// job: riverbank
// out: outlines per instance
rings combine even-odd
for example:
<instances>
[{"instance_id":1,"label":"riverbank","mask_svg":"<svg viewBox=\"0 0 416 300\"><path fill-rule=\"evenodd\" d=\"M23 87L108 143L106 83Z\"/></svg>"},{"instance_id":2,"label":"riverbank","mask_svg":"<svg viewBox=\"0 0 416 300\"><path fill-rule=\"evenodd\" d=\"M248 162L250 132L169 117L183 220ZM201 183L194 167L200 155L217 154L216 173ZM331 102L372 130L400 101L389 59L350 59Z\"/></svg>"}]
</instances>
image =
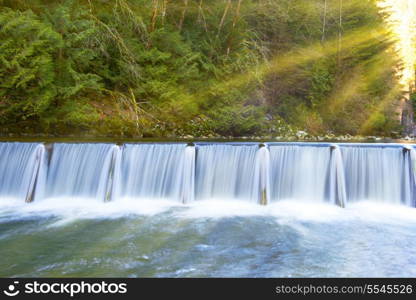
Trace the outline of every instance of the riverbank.
<instances>
[{"instance_id":1,"label":"riverbank","mask_svg":"<svg viewBox=\"0 0 416 300\"><path fill-rule=\"evenodd\" d=\"M43 142L47 143L58 142L108 142L114 143L157 142L194 142L198 141L203 142L334 142L365 143L412 143L416 142L416 137L399 137L395 138L375 136L360 136L342 135L338 136L334 135L314 136L307 135L307 136L298 135L292 136L248 136L239 137L225 136L194 136L188 135L184 136L160 138L152 137L145 138L141 137L111 137L87 135L80 136L76 135L57 136L40 134L38 135L6 135L0 136L0 142Z\"/></svg>"}]
</instances>

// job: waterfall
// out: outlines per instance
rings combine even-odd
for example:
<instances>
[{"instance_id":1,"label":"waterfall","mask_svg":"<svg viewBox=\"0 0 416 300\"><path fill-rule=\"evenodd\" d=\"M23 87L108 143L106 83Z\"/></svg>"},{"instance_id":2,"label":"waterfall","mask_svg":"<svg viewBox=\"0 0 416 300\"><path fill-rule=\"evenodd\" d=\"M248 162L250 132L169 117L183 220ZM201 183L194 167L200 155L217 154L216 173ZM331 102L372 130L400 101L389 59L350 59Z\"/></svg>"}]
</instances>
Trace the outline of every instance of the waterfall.
<instances>
[{"instance_id":1,"label":"waterfall","mask_svg":"<svg viewBox=\"0 0 416 300\"><path fill-rule=\"evenodd\" d=\"M7 198L14 199L20 201L31 201L33 197L33 193L35 188L37 175L39 171L40 165L44 151L43 145L36 143L0 143L0 200Z\"/></svg>"},{"instance_id":2,"label":"waterfall","mask_svg":"<svg viewBox=\"0 0 416 300\"><path fill-rule=\"evenodd\" d=\"M183 190L192 188L192 179L189 178L192 174L193 157L192 150L188 148L186 144L126 144L123 148L120 171L118 193L120 198L153 199L166 199L176 201L185 202L190 200L192 191Z\"/></svg>"},{"instance_id":3,"label":"waterfall","mask_svg":"<svg viewBox=\"0 0 416 300\"><path fill-rule=\"evenodd\" d=\"M346 191L348 201L359 201L366 200L390 203L401 203L411 205L412 201L411 196L412 185L409 169L410 162L408 157L404 152L402 147L394 146L367 146L350 144L352 145L342 145L341 148L345 171Z\"/></svg>"},{"instance_id":4,"label":"waterfall","mask_svg":"<svg viewBox=\"0 0 416 300\"><path fill-rule=\"evenodd\" d=\"M327 201L328 181L330 170L331 150L328 145L317 145L311 146L304 144L296 144L292 145L282 144L272 144L268 144L270 153L270 167L271 201L286 200L317 201Z\"/></svg>"},{"instance_id":5,"label":"waterfall","mask_svg":"<svg viewBox=\"0 0 416 300\"><path fill-rule=\"evenodd\" d=\"M52 153L49 164L45 186L45 198L66 197L74 197L91 198L104 201L106 197L106 188L112 160L112 154L113 144L72 144L58 143L54 144Z\"/></svg>"},{"instance_id":6,"label":"waterfall","mask_svg":"<svg viewBox=\"0 0 416 300\"><path fill-rule=\"evenodd\" d=\"M412 174L416 174L416 151L413 146L409 146L407 145L403 148L409 153L410 169ZM416 185L416 176L412 176L415 183Z\"/></svg>"},{"instance_id":7,"label":"waterfall","mask_svg":"<svg viewBox=\"0 0 416 300\"><path fill-rule=\"evenodd\" d=\"M184 178L183 181L182 194L181 198L183 203L188 203L194 201L195 197L195 166L196 152L194 146L187 146L185 150L184 175L183 173Z\"/></svg>"},{"instance_id":8,"label":"waterfall","mask_svg":"<svg viewBox=\"0 0 416 300\"><path fill-rule=\"evenodd\" d=\"M259 197L260 201L260 204L264 205L268 205L267 204L270 199L270 175L269 177L270 171L270 152L267 146L266 146L259 148L258 155L258 161L257 166L258 170L255 174L259 174L260 188L260 193Z\"/></svg>"},{"instance_id":9,"label":"waterfall","mask_svg":"<svg viewBox=\"0 0 416 300\"><path fill-rule=\"evenodd\" d=\"M411 200L412 198L411 205L415 207L416 207L416 151L413 146L407 146L403 147L407 150L408 154L408 159L410 167L409 169L411 181Z\"/></svg>"},{"instance_id":10,"label":"waterfall","mask_svg":"<svg viewBox=\"0 0 416 300\"><path fill-rule=\"evenodd\" d=\"M108 179L106 186L106 190L105 201L110 201L118 198L119 194L118 186L120 185L116 184L119 182L120 178L120 166L121 156L122 152L119 146L115 145L114 145L112 149L111 160Z\"/></svg>"},{"instance_id":11,"label":"waterfall","mask_svg":"<svg viewBox=\"0 0 416 300\"><path fill-rule=\"evenodd\" d=\"M197 144L196 175L196 200L238 200L255 202L259 202L259 166L258 168L259 159L258 154L259 144L237 144Z\"/></svg>"},{"instance_id":12,"label":"waterfall","mask_svg":"<svg viewBox=\"0 0 416 300\"><path fill-rule=\"evenodd\" d=\"M164 200L180 203L189 203L202 200L245 201L264 205L281 200L321 202L329 202L343 207L355 201L372 201L415 206L416 190L416 149L411 145L383 144L329 144L307 143L198 143L194 146L183 143L144 143L119 145L100 143L58 143L45 145L38 143L7 143L0 143L0 204L6 200L36 202L48 198L75 198L117 202L122 199L139 200Z\"/></svg>"},{"instance_id":13,"label":"waterfall","mask_svg":"<svg viewBox=\"0 0 416 300\"><path fill-rule=\"evenodd\" d=\"M28 190L26 197L26 202L31 202L35 200L35 195L41 195L43 192L43 187L45 182L46 176L46 172L45 174L44 169L46 162L46 153L44 145L37 145L35 152L35 159L34 166L31 177Z\"/></svg>"},{"instance_id":14,"label":"waterfall","mask_svg":"<svg viewBox=\"0 0 416 300\"><path fill-rule=\"evenodd\" d=\"M330 169L331 171L329 181L330 179L329 190L329 196L330 202L337 204L338 206L345 207L347 199L346 191L345 186L345 175L344 177L345 172L343 164L342 155L339 145L331 145L331 165Z\"/></svg>"}]
</instances>

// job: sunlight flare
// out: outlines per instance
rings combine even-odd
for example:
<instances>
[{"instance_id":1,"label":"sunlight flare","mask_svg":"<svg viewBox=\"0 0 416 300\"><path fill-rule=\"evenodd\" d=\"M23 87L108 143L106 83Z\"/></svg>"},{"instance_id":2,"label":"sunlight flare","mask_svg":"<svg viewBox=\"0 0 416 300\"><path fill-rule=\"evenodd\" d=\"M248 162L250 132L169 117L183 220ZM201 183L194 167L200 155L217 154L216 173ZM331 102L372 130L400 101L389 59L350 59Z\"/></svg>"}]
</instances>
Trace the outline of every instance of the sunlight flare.
<instances>
[{"instance_id":1,"label":"sunlight flare","mask_svg":"<svg viewBox=\"0 0 416 300\"><path fill-rule=\"evenodd\" d=\"M403 65L400 71L401 79L401 83L405 86L414 85L415 77L416 51L416 2L412 0L381 0L380 5L383 9L387 9L390 15L388 18L388 23L397 39L397 43L396 46L401 58Z\"/></svg>"}]
</instances>

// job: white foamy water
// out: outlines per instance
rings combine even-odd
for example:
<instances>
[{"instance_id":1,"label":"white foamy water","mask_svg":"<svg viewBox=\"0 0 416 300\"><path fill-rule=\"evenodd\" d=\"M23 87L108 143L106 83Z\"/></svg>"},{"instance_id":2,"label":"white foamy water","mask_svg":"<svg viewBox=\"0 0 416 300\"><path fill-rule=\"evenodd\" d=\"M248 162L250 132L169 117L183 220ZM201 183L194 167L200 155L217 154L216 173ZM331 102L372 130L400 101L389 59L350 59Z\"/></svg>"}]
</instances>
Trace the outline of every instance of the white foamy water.
<instances>
[{"instance_id":1,"label":"white foamy water","mask_svg":"<svg viewBox=\"0 0 416 300\"><path fill-rule=\"evenodd\" d=\"M394 145L275 143L263 145L254 143L200 144L194 145L161 143L117 145L113 144L54 144L0 143L0 276L5 277L94 277L326 277L389 277L416 276L416 210L414 201L416 156L413 146Z\"/></svg>"},{"instance_id":2,"label":"white foamy water","mask_svg":"<svg viewBox=\"0 0 416 300\"><path fill-rule=\"evenodd\" d=\"M345 172L346 190L347 198L349 202L360 201L374 201L387 203L413 205L413 197L412 192L414 184L411 175L411 167L409 155L400 147L354 146L345 145L341 149Z\"/></svg>"},{"instance_id":3,"label":"white foamy water","mask_svg":"<svg viewBox=\"0 0 416 300\"><path fill-rule=\"evenodd\" d=\"M412 146L392 144L342 144L268 143L264 146L256 143L203 143L192 146L182 143L150 143L118 145L94 143L78 144L59 143L46 146L34 143L0 143L0 199L4 204L16 201L42 201L49 199L78 202L78 200L95 202L146 201L162 202L167 201L177 204L191 203L195 200L247 202L268 205L280 201L311 202L316 204L325 202L344 207L358 201L374 201L380 203L415 205L416 167L416 152Z\"/></svg>"},{"instance_id":4,"label":"white foamy water","mask_svg":"<svg viewBox=\"0 0 416 300\"><path fill-rule=\"evenodd\" d=\"M259 202L260 186L260 170L258 166L258 152L259 146L256 144L251 145L244 144L240 145L236 144L203 144L197 145L196 174L195 182L196 188L196 200L208 200L217 199L238 200L255 202Z\"/></svg>"},{"instance_id":5,"label":"white foamy water","mask_svg":"<svg viewBox=\"0 0 416 300\"><path fill-rule=\"evenodd\" d=\"M173 202L169 201L164 204L153 199L145 201L94 203L90 201L56 201L48 199L17 207L8 211L0 207L0 241L2 258L0 262L0 275L4 277L61 277L94 277L98 276L131 277L347 277L392 277L415 276L416 209L398 205L388 205L370 201L353 203L345 209L326 203L278 201L266 207L245 201L196 201L187 205L172 206Z\"/></svg>"},{"instance_id":6,"label":"white foamy water","mask_svg":"<svg viewBox=\"0 0 416 300\"><path fill-rule=\"evenodd\" d=\"M58 144L53 144L53 149L46 175L46 181L42 198L81 198L102 201L106 200L106 190L110 172L109 173L112 160L112 152L114 145L110 144Z\"/></svg>"},{"instance_id":7,"label":"white foamy water","mask_svg":"<svg viewBox=\"0 0 416 300\"><path fill-rule=\"evenodd\" d=\"M143 199L165 199L180 202L187 202L192 201L193 195L194 150L189 147L185 144L128 144L123 147L121 158L121 164L117 178L114 182L117 187L116 198Z\"/></svg>"},{"instance_id":8,"label":"white foamy water","mask_svg":"<svg viewBox=\"0 0 416 300\"><path fill-rule=\"evenodd\" d=\"M2 201L9 202L30 200L31 194L34 190L37 176L44 152L44 146L38 143L0 143L0 203Z\"/></svg>"},{"instance_id":9,"label":"white foamy water","mask_svg":"<svg viewBox=\"0 0 416 300\"><path fill-rule=\"evenodd\" d=\"M331 154L331 148L327 146L289 145L269 144L270 156L270 187L271 201L291 200L298 201L313 201L320 202L328 200L328 194L331 172L330 168Z\"/></svg>"},{"instance_id":10,"label":"white foamy water","mask_svg":"<svg viewBox=\"0 0 416 300\"><path fill-rule=\"evenodd\" d=\"M225 219L237 217L249 218L274 218L278 224L291 225L300 222L313 222L334 226L338 223L348 223L363 222L367 224L390 224L398 226L416 226L416 209L400 205L377 203L373 201L365 201L352 203L346 208L341 208L325 202L319 203L288 200L278 201L266 206L262 206L251 202L243 201L228 201L224 200L196 201L185 205L164 200L146 199L137 200L124 198L118 201L104 203L83 198L58 197L60 198L51 198L28 204L13 202L5 202L0 205L0 219L13 219L36 218L50 216L55 216L59 218L59 222L52 225L63 225L81 219L113 219L136 216L153 216L169 212L168 217L174 219Z\"/></svg>"}]
</instances>

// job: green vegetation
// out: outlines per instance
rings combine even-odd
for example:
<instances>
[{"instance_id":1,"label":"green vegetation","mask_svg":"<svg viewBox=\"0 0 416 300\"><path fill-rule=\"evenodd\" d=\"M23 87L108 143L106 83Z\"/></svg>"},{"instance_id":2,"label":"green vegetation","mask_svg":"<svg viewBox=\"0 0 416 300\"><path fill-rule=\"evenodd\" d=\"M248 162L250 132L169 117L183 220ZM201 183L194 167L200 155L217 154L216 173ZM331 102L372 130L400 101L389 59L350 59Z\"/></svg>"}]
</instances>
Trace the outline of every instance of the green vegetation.
<instances>
[{"instance_id":1,"label":"green vegetation","mask_svg":"<svg viewBox=\"0 0 416 300\"><path fill-rule=\"evenodd\" d=\"M392 49L392 40L374 0L112 0L0 0L0 118L1 134L16 133L25 134L119 136L132 137L149 137L212 136L283 135L289 131L304 130L311 134L367 134L388 135L399 129L393 107L400 96L400 88L395 73L398 63Z\"/></svg>"}]
</instances>

